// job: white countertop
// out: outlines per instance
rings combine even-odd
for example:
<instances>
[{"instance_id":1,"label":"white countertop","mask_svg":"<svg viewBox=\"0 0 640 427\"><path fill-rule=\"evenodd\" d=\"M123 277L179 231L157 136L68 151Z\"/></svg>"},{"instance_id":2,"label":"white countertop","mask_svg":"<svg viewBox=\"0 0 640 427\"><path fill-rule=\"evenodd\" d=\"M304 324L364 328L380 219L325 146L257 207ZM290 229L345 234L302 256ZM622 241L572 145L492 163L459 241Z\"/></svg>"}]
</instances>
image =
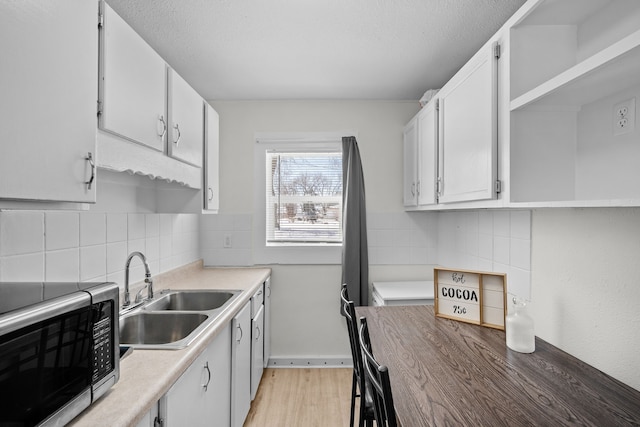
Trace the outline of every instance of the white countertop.
<instances>
[{"instance_id":1,"label":"white countertop","mask_svg":"<svg viewBox=\"0 0 640 427\"><path fill-rule=\"evenodd\" d=\"M186 348L179 350L148 350L136 349L120 363L120 377L118 382L101 398L72 421L68 426L81 427L126 427L135 425L166 392L222 329L250 299L254 292L269 276L272 271L268 268L203 268L200 261L154 277L154 286L158 292L162 289L235 289L244 291L220 316L218 320L210 325L201 336Z\"/></svg>"}]
</instances>

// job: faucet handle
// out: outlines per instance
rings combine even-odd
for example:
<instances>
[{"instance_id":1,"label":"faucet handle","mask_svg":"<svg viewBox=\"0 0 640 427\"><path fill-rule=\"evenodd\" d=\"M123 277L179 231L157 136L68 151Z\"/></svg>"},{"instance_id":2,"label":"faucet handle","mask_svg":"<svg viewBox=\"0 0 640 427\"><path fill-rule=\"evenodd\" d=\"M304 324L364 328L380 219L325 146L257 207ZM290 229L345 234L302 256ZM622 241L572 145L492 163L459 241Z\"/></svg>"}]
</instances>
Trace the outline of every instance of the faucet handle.
<instances>
[{"instance_id":1,"label":"faucet handle","mask_svg":"<svg viewBox=\"0 0 640 427\"><path fill-rule=\"evenodd\" d=\"M139 290L136 294L134 303L137 304L143 301L142 294L142 293L144 290L144 289L149 287L149 285L147 284Z\"/></svg>"},{"instance_id":2,"label":"faucet handle","mask_svg":"<svg viewBox=\"0 0 640 427\"><path fill-rule=\"evenodd\" d=\"M149 300L153 299L154 295L153 286L153 281L150 274L146 274L145 283L147 283L147 297Z\"/></svg>"}]
</instances>

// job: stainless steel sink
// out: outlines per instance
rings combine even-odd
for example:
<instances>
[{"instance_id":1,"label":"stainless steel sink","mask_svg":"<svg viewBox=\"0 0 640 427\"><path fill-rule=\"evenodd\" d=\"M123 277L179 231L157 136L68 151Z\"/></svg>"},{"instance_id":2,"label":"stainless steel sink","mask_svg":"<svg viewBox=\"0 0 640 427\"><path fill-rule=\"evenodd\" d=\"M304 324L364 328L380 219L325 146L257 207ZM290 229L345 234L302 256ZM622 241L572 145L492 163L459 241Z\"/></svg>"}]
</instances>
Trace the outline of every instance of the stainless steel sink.
<instances>
[{"instance_id":1,"label":"stainless steel sink","mask_svg":"<svg viewBox=\"0 0 640 427\"><path fill-rule=\"evenodd\" d=\"M187 291L174 291L159 297L145 306L146 311L170 310L179 311L207 311L216 309L221 307L239 292L223 291L213 291L189 290Z\"/></svg>"},{"instance_id":2,"label":"stainless steel sink","mask_svg":"<svg viewBox=\"0 0 640 427\"><path fill-rule=\"evenodd\" d=\"M141 312L136 312L129 315L123 316L120 320L120 343L128 345L133 345L137 344L150 345L164 344L176 342L185 338L199 326L209 318L206 314L196 313Z\"/></svg>"},{"instance_id":3,"label":"stainless steel sink","mask_svg":"<svg viewBox=\"0 0 640 427\"><path fill-rule=\"evenodd\" d=\"M155 298L120 314L120 343L130 347L146 349L178 349L186 347L194 340L212 323L217 319L242 291L236 290L179 290L175 291L165 290L157 293Z\"/></svg>"}]
</instances>

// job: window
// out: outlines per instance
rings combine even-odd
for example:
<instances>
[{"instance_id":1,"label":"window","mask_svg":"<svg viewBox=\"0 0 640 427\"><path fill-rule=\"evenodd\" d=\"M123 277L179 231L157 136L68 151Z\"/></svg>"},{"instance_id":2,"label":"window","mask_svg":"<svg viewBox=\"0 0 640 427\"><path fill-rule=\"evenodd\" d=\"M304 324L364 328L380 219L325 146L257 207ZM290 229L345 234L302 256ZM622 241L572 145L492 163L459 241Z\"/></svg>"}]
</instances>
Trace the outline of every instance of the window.
<instances>
[{"instance_id":1,"label":"window","mask_svg":"<svg viewBox=\"0 0 640 427\"><path fill-rule=\"evenodd\" d=\"M256 132L254 151L254 202L252 255L254 264L315 264L338 265L342 262L342 135L357 135L357 131L349 130L328 132Z\"/></svg>"},{"instance_id":2,"label":"window","mask_svg":"<svg viewBox=\"0 0 640 427\"><path fill-rule=\"evenodd\" d=\"M268 149L265 156L266 188L265 200L266 240L266 245L342 244L342 150L295 149L297 150L283 149Z\"/></svg>"}]
</instances>

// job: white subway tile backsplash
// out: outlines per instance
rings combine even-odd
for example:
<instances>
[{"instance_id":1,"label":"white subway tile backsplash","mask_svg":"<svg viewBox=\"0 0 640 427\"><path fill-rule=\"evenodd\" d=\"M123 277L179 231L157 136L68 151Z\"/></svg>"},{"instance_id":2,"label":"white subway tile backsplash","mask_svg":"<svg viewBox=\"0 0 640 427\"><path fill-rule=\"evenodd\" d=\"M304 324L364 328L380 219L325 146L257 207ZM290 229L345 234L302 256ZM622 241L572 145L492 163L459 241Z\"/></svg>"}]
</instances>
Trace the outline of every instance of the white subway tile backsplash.
<instances>
[{"instance_id":1,"label":"white subway tile backsplash","mask_svg":"<svg viewBox=\"0 0 640 427\"><path fill-rule=\"evenodd\" d=\"M233 223L233 229L239 231L251 231L253 224L253 219L252 215L248 214L239 214L234 216Z\"/></svg>"},{"instance_id":2,"label":"white subway tile backsplash","mask_svg":"<svg viewBox=\"0 0 640 427\"><path fill-rule=\"evenodd\" d=\"M493 240L494 238L492 234L483 234L478 235L479 240L478 241L478 256L482 259L492 262L493 258Z\"/></svg>"},{"instance_id":3,"label":"white subway tile backsplash","mask_svg":"<svg viewBox=\"0 0 640 427\"><path fill-rule=\"evenodd\" d=\"M126 261L128 254L127 249L127 244L126 240L121 242L106 243L106 270L107 274L111 274L121 270L124 270Z\"/></svg>"},{"instance_id":4,"label":"white subway tile backsplash","mask_svg":"<svg viewBox=\"0 0 640 427\"><path fill-rule=\"evenodd\" d=\"M159 218L157 214L145 214L145 228L146 232L145 235L147 238L154 237L158 237L160 234L160 225Z\"/></svg>"},{"instance_id":5,"label":"white subway tile backsplash","mask_svg":"<svg viewBox=\"0 0 640 427\"><path fill-rule=\"evenodd\" d=\"M80 281L88 281L99 280L101 278L106 276L106 245L96 245L92 246L80 247Z\"/></svg>"},{"instance_id":6,"label":"white subway tile backsplash","mask_svg":"<svg viewBox=\"0 0 640 427\"><path fill-rule=\"evenodd\" d=\"M512 287L518 295L528 298L530 294L531 256L531 211L480 210L467 212L440 212L438 219L437 246L437 263L447 267L506 273L510 284L510 276L514 276ZM462 239L460 235L465 235L467 239Z\"/></svg>"},{"instance_id":7,"label":"white subway tile backsplash","mask_svg":"<svg viewBox=\"0 0 640 427\"><path fill-rule=\"evenodd\" d=\"M137 213L129 213L127 216L127 226L128 240L133 240L144 239L146 236L146 223L145 219L146 215Z\"/></svg>"},{"instance_id":8,"label":"white subway tile backsplash","mask_svg":"<svg viewBox=\"0 0 640 427\"><path fill-rule=\"evenodd\" d=\"M531 268L530 257L531 252L530 251L530 240L519 239L515 238L510 238L510 265L521 269L528 270Z\"/></svg>"},{"instance_id":9,"label":"white subway tile backsplash","mask_svg":"<svg viewBox=\"0 0 640 427\"><path fill-rule=\"evenodd\" d=\"M122 287L124 283L124 269L127 256L130 252L137 251L144 253L152 267L152 274L161 273L200 259L200 224L197 215L118 213L70 212L50 211L42 212L20 211L2 211L0 215L0 281L81 281L108 280L117 282ZM132 276L132 284L144 278L144 270L141 264L137 267L137 276ZM241 234L237 243L247 246ZM180 227L175 226L180 216ZM243 252L243 261L247 258ZM251 265L249 261L242 265Z\"/></svg>"},{"instance_id":10,"label":"white subway tile backsplash","mask_svg":"<svg viewBox=\"0 0 640 427\"><path fill-rule=\"evenodd\" d=\"M71 249L58 250L54 251L47 251L45 254L45 281L50 282L78 282L80 279L80 263L79 248L76 247Z\"/></svg>"},{"instance_id":11,"label":"white subway tile backsplash","mask_svg":"<svg viewBox=\"0 0 640 427\"><path fill-rule=\"evenodd\" d=\"M502 264L509 265L510 263L510 240L508 237L496 236L494 238L493 254L493 258L494 262Z\"/></svg>"},{"instance_id":12,"label":"white subway tile backsplash","mask_svg":"<svg viewBox=\"0 0 640 427\"><path fill-rule=\"evenodd\" d=\"M127 240L127 214L121 213L108 213L106 218L107 222L107 243L118 242L122 242Z\"/></svg>"},{"instance_id":13,"label":"white subway tile backsplash","mask_svg":"<svg viewBox=\"0 0 640 427\"><path fill-rule=\"evenodd\" d=\"M106 243L106 214L100 213L83 213L80 217L80 246L102 245Z\"/></svg>"},{"instance_id":14,"label":"white subway tile backsplash","mask_svg":"<svg viewBox=\"0 0 640 427\"><path fill-rule=\"evenodd\" d=\"M45 246L44 219L44 213L36 212L10 211L0 212L0 256L6 256L26 254L43 251Z\"/></svg>"},{"instance_id":15,"label":"white subway tile backsplash","mask_svg":"<svg viewBox=\"0 0 640 427\"><path fill-rule=\"evenodd\" d=\"M505 210L506 211L493 211L494 223L494 228L493 232L495 236L508 237L510 236L510 212Z\"/></svg>"},{"instance_id":16,"label":"white subway tile backsplash","mask_svg":"<svg viewBox=\"0 0 640 427\"><path fill-rule=\"evenodd\" d=\"M79 247L79 214L75 212L45 212L45 247L47 251L74 248Z\"/></svg>"},{"instance_id":17,"label":"white subway tile backsplash","mask_svg":"<svg viewBox=\"0 0 640 427\"><path fill-rule=\"evenodd\" d=\"M160 237L151 237L146 239L145 246L145 255L150 262L154 261L158 261L160 258Z\"/></svg>"},{"instance_id":18,"label":"white subway tile backsplash","mask_svg":"<svg viewBox=\"0 0 640 427\"><path fill-rule=\"evenodd\" d=\"M530 240L531 238L531 211L511 211L511 223L510 236L514 238Z\"/></svg>"},{"instance_id":19,"label":"white subway tile backsplash","mask_svg":"<svg viewBox=\"0 0 640 427\"><path fill-rule=\"evenodd\" d=\"M175 215L171 214L161 214L159 216L160 236L169 236L173 234L173 230L175 221Z\"/></svg>"},{"instance_id":20,"label":"white subway tile backsplash","mask_svg":"<svg viewBox=\"0 0 640 427\"><path fill-rule=\"evenodd\" d=\"M479 213L479 233L484 234L493 235L494 233L493 216L493 212L488 210L480 210Z\"/></svg>"},{"instance_id":21,"label":"white subway tile backsplash","mask_svg":"<svg viewBox=\"0 0 640 427\"><path fill-rule=\"evenodd\" d=\"M0 281L23 281L40 282L44 281L44 251L29 254L12 256L0 257Z\"/></svg>"},{"instance_id":22,"label":"white subway tile backsplash","mask_svg":"<svg viewBox=\"0 0 640 427\"><path fill-rule=\"evenodd\" d=\"M127 245L127 253L130 254L133 252L140 252L144 254L146 251L146 239L144 238L137 238L139 239L132 240L128 240Z\"/></svg>"}]
</instances>

